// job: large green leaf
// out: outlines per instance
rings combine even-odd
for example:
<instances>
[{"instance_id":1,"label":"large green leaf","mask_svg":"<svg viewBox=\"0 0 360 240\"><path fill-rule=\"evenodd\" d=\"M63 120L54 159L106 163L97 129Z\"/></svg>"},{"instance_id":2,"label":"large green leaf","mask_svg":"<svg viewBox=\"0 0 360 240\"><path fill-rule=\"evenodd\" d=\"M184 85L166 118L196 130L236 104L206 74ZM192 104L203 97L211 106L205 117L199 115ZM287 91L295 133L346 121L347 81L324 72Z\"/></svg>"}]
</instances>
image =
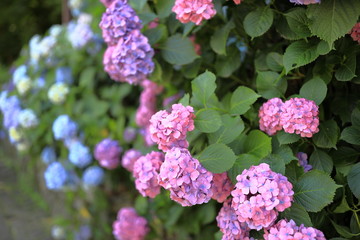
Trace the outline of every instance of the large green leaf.
<instances>
[{"instance_id":1,"label":"large green leaf","mask_svg":"<svg viewBox=\"0 0 360 240\"><path fill-rule=\"evenodd\" d=\"M306 15L306 11L305 8L295 7L297 8L292 8L290 11L283 15L285 16L289 26L292 31L296 33L299 37L304 38L311 36L311 34L310 30L308 26L308 19Z\"/></svg>"},{"instance_id":2,"label":"large green leaf","mask_svg":"<svg viewBox=\"0 0 360 240\"><path fill-rule=\"evenodd\" d=\"M307 15L310 20L309 25L310 29L313 34L326 41L331 45L334 41L348 33L355 24L360 14L360 1L356 0L328 0L320 2L322 4L312 4L308 6L307 11Z\"/></svg>"},{"instance_id":3,"label":"large green leaf","mask_svg":"<svg viewBox=\"0 0 360 240\"><path fill-rule=\"evenodd\" d=\"M229 147L224 144L220 143L216 143L208 146L197 156L197 158L204 167L208 170L214 173L221 173L226 171L230 169L233 165L236 159L236 157L234 153Z\"/></svg>"},{"instance_id":4,"label":"large green leaf","mask_svg":"<svg viewBox=\"0 0 360 240\"><path fill-rule=\"evenodd\" d=\"M210 45L213 50L218 54L222 55L226 55L226 44L228 36L230 32L235 26L234 22L233 21L229 21L227 24L215 31L215 33L211 36L210 41Z\"/></svg>"},{"instance_id":5,"label":"large green leaf","mask_svg":"<svg viewBox=\"0 0 360 240\"><path fill-rule=\"evenodd\" d=\"M216 78L214 74L208 71L206 71L194 79L191 84L192 86L192 92L193 98L194 98L198 101L205 107L207 106L207 103L210 98L214 93L216 88Z\"/></svg>"},{"instance_id":6,"label":"large green leaf","mask_svg":"<svg viewBox=\"0 0 360 240\"><path fill-rule=\"evenodd\" d=\"M334 120L329 120L319 125L319 132L317 133L313 136L313 140L316 145L317 146L321 148L336 148L336 144L339 137L339 128Z\"/></svg>"},{"instance_id":7,"label":"large green leaf","mask_svg":"<svg viewBox=\"0 0 360 240\"><path fill-rule=\"evenodd\" d=\"M210 133L214 132L218 130L222 124L221 118L218 112L212 109L200 109L200 110L196 112L196 117L194 123L196 128L202 132L206 133Z\"/></svg>"},{"instance_id":8,"label":"large green leaf","mask_svg":"<svg viewBox=\"0 0 360 240\"><path fill-rule=\"evenodd\" d=\"M360 128L352 126L345 128L341 133L341 137L339 138L349 143L357 145L360 145Z\"/></svg>"},{"instance_id":9,"label":"large green leaf","mask_svg":"<svg viewBox=\"0 0 360 240\"><path fill-rule=\"evenodd\" d=\"M314 77L303 85L300 90L300 95L305 98L308 99L312 100L318 105L320 105L325 98L327 93L327 86L322 79L318 77Z\"/></svg>"},{"instance_id":10,"label":"large green leaf","mask_svg":"<svg viewBox=\"0 0 360 240\"><path fill-rule=\"evenodd\" d=\"M152 45L157 43L162 40L166 38L168 33L167 34L167 29L165 25L164 24L160 24L155 28L147 29L144 33L144 34L148 39L149 43Z\"/></svg>"},{"instance_id":11,"label":"large green leaf","mask_svg":"<svg viewBox=\"0 0 360 240\"><path fill-rule=\"evenodd\" d=\"M222 121L222 126L215 132L211 133L208 135L210 143L222 143L226 144L230 143L236 139L241 133L244 129L244 124L242 120L239 116L232 117L226 114L221 117Z\"/></svg>"},{"instance_id":12,"label":"large green leaf","mask_svg":"<svg viewBox=\"0 0 360 240\"><path fill-rule=\"evenodd\" d=\"M356 163L351 169L347 177L348 183L351 190L354 195L359 199L360 199L360 163Z\"/></svg>"},{"instance_id":13,"label":"large green leaf","mask_svg":"<svg viewBox=\"0 0 360 240\"><path fill-rule=\"evenodd\" d=\"M312 212L317 212L332 202L335 194L335 190L339 187L330 176L323 172L316 170L312 170L302 175L294 185L294 196L295 202L299 204L304 207L307 211Z\"/></svg>"},{"instance_id":14,"label":"large green leaf","mask_svg":"<svg viewBox=\"0 0 360 240\"><path fill-rule=\"evenodd\" d=\"M339 69L336 70L335 75L336 79L339 81L349 81L353 79L356 75L355 70L356 72L356 57L357 55L355 51L354 51L350 54L346 55L346 60L340 65Z\"/></svg>"},{"instance_id":15,"label":"large green leaf","mask_svg":"<svg viewBox=\"0 0 360 240\"><path fill-rule=\"evenodd\" d=\"M240 57L240 53L237 48L233 45L232 45L227 48L227 52L228 52L226 56L222 55L218 55L216 59L215 66L217 76L228 78L227 77L231 76L235 70L239 68L241 64Z\"/></svg>"},{"instance_id":16,"label":"large green leaf","mask_svg":"<svg viewBox=\"0 0 360 240\"><path fill-rule=\"evenodd\" d=\"M269 99L277 97L281 97L285 92L287 88L287 81L278 74L279 73L268 71L259 71L258 73L257 71L256 84L257 90L264 98Z\"/></svg>"},{"instance_id":17,"label":"large green leaf","mask_svg":"<svg viewBox=\"0 0 360 240\"><path fill-rule=\"evenodd\" d=\"M181 65L188 64L195 60L199 56L195 53L194 46L194 45L189 38L183 38L179 33L168 38L163 45L160 46L161 50L161 53L164 59L168 62L172 64Z\"/></svg>"},{"instance_id":18,"label":"large green leaf","mask_svg":"<svg viewBox=\"0 0 360 240\"><path fill-rule=\"evenodd\" d=\"M248 154L251 154L256 156L260 159L265 157L266 156L270 153L272 149L271 142L271 138L264 133L258 130L255 130L251 131L249 135L248 135L244 144L244 152Z\"/></svg>"},{"instance_id":19,"label":"large green leaf","mask_svg":"<svg viewBox=\"0 0 360 240\"><path fill-rule=\"evenodd\" d=\"M280 144L281 145L294 143L300 140L300 136L296 134L292 134L284 132L285 131L281 131L277 133L276 136Z\"/></svg>"},{"instance_id":20,"label":"large green leaf","mask_svg":"<svg viewBox=\"0 0 360 240\"><path fill-rule=\"evenodd\" d=\"M313 153L311 155L309 161L310 165L314 166L313 167L313 168L318 170L323 171L329 174L332 172L333 166L333 162L331 157L325 152L321 150L317 149L315 149Z\"/></svg>"},{"instance_id":21,"label":"large green leaf","mask_svg":"<svg viewBox=\"0 0 360 240\"><path fill-rule=\"evenodd\" d=\"M239 86L234 92L231 98L231 108L230 113L233 114L243 114L247 112L250 108L250 107L260 96L251 89L243 86Z\"/></svg>"},{"instance_id":22,"label":"large green leaf","mask_svg":"<svg viewBox=\"0 0 360 240\"><path fill-rule=\"evenodd\" d=\"M334 227L337 232L342 236L348 239L353 239L351 238L360 236L360 233L355 234L351 232L351 230L346 226L342 226L337 224L332 220L330 218L330 220Z\"/></svg>"},{"instance_id":23,"label":"large green leaf","mask_svg":"<svg viewBox=\"0 0 360 240\"><path fill-rule=\"evenodd\" d=\"M291 219L295 221L297 225L299 225L303 224L307 227L311 227L313 226L309 215L307 211L300 205L296 203L292 203L291 207L286 209L282 214L281 212L281 218Z\"/></svg>"},{"instance_id":24,"label":"large green leaf","mask_svg":"<svg viewBox=\"0 0 360 240\"><path fill-rule=\"evenodd\" d=\"M283 56L280 54L276 52L271 52L267 54L266 59L266 63L271 70L274 71L278 72L282 71L283 67Z\"/></svg>"},{"instance_id":25,"label":"large green leaf","mask_svg":"<svg viewBox=\"0 0 360 240\"><path fill-rule=\"evenodd\" d=\"M174 5L175 0L157 0L156 2L155 0L155 5L157 12L157 14L160 19L163 18L168 17L172 12L172 8Z\"/></svg>"},{"instance_id":26,"label":"large green leaf","mask_svg":"<svg viewBox=\"0 0 360 240\"><path fill-rule=\"evenodd\" d=\"M262 35L267 31L268 31L271 26L273 22L274 15L272 9L268 7L259 7L253 11L248 14L245 18L243 23L244 25L245 30L248 35L252 37L257 37Z\"/></svg>"}]
</instances>

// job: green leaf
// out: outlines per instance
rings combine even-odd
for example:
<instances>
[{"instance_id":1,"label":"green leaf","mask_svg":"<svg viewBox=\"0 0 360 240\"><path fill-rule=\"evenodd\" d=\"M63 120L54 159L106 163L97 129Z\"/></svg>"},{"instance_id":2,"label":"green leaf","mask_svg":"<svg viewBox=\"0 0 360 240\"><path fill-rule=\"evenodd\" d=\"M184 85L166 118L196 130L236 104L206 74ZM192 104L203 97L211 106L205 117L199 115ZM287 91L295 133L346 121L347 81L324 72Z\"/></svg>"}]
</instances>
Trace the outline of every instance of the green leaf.
<instances>
[{"instance_id":1,"label":"green leaf","mask_svg":"<svg viewBox=\"0 0 360 240\"><path fill-rule=\"evenodd\" d=\"M351 144L358 145L360 145L360 129L356 127L352 126L345 128L341 133L341 135L340 139L345 141Z\"/></svg>"},{"instance_id":2,"label":"green leaf","mask_svg":"<svg viewBox=\"0 0 360 240\"><path fill-rule=\"evenodd\" d=\"M227 56L222 55L218 55L216 59L215 66L216 71L217 75L218 76L226 78L230 76L235 70L239 68L241 64L240 57L240 53L236 47L232 45L227 49L228 53Z\"/></svg>"},{"instance_id":3,"label":"green leaf","mask_svg":"<svg viewBox=\"0 0 360 240\"><path fill-rule=\"evenodd\" d=\"M94 67L87 67L81 72L79 81L79 85L80 87L89 88L93 88L94 84L95 76L96 72L96 68Z\"/></svg>"},{"instance_id":4,"label":"green leaf","mask_svg":"<svg viewBox=\"0 0 360 240\"><path fill-rule=\"evenodd\" d=\"M340 68L336 70L335 75L336 79L339 81L349 81L356 77L356 72L355 74L356 68L356 52L352 52L352 53L346 56L346 60L341 64Z\"/></svg>"},{"instance_id":5,"label":"green leaf","mask_svg":"<svg viewBox=\"0 0 360 240\"><path fill-rule=\"evenodd\" d=\"M275 25L276 29L281 36L286 39L291 40L298 40L302 38L301 36L300 36L291 29L285 17L281 16L280 16L278 20L275 23Z\"/></svg>"},{"instance_id":6,"label":"green leaf","mask_svg":"<svg viewBox=\"0 0 360 240\"><path fill-rule=\"evenodd\" d=\"M160 24L155 28L147 29L144 33L144 34L148 39L150 45L153 45L166 38L167 36L168 35L166 26L162 24Z\"/></svg>"},{"instance_id":7,"label":"green leaf","mask_svg":"<svg viewBox=\"0 0 360 240\"><path fill-rule=\"evenodd\" d=\"M250 132L250 133L247 137L244 146L244 152L250 154L257 156L260 160L266 156L270 153L272 149L271 142L271 138L264 133L258 130L254 130Z\"/></svg>"},{"instance_id":8,"label":"green leaf","mask_svg":"<svg viewBox=\"0 0 360 240\"><path fill-rule=\"evenodd\" d=\"M239 86L234 92L231 98L231 106L230 113L233 114L243 114L247 112L250 108L250 107L260 96L251 89L243 86Z\"/></svg>"},{"instance_id":9,"label":"green leaf","mask_svg":"<svg viewBox=\"0 0 360 240\"><path fill-rule=\"evenodd\" d=\"M196 112L196 117L194 123L196 128L202 132L206 133L210 133L214 132L218 130L222 124L221 118L220 114L216 111L212 109L200 109L200 110Z\"/></svg>"},{"instance_id":10,"label":"green leaf","mask_svg":"<svg viewBox=\"0 0 360 240\"><path fill-rule=\"evenodd\" d=\"M145 5L147 1L148 0L130 0L129 2L130 6L136 10L137 12L141 12Z\"/></svg>"},{"instance_id":11,"label":"green leaf","mask_svg":"<svg viewBox=\"0 0 360 240\"><path fill-rule=\"evenodd\" d=\"M360 163L356 163L351 169L347 177L348 183L351 190L354 195L359 199L360 199Z\"/></svg>"},{"instance_id":12,"label":"green leaf","mask_svg":"<svg viewBox=\"0 0 360 240\"><path fill-rule=\"evenodd\" d=\"M305 208L300 205L296 203L292 203L291 207L286 209L285 210L282 214L281 212L281 218L291 219L294 220L297 225L299 225L303 224L307 227L312 227L313 225L311 221L310 217L308 213L305 209Z\"/></svg>"},{"instance_id":13,"label":"green leaf","mask_svg":"<svg viewBox=\"0 0 360 240\"><path fill-rule=\"evenodd\" d=\"M153 61L155 64L155 68L154 70L149 77L149 80L151 80L155 82L159 82L158 83L162 81L163 80L162 76L163 74L161 65L160 65L156 59L153 59Z\"/></svg>"},{"instance_id":14,"label":"green leaf","mask_svg":"<svg viewBox=\"0 0 360 240\"><path fill-rule=\"evenodd\" d=\"M333 166L333 162L331 157L325 152L321 150L315 149L313 153L311 155L309 161L310 165L314 166L313 167L313 169L317 169L318 170L323 171L329 174L332 172Z\"/></svg>"},{"instance_id":15,"label":"green leaf","mask_svg":"<svg viewBox=\"0 0 360 240\"><path fill-rule=\"evenodd\" d=\"M256 88L257 90L264 98L269 99L277 97L281 97L285 92L287 88L287 83L286 79L282 78L281 78L279 74L275 72L267 71L263 72L259 71L258 73L257 71L256 84Z\"/></svg>"},{"instance_id":16,"label":"green leaf","mask_svg":"<svg viewBox=\"0 0 360 240\"><path fill-rule=\"evenodd\" d=\"M292 160L299 160L294 156L293 152L290 147L286 145L282 145L277 149L275 151L273 147L274 153L275 154L280 157L285 164L289 164Z\"/></svg>"},{"instance_id":17,"label":"green leaf","mask_svg":"<svg viewBox=\"0 0 360 240\"><path fill-rule=\"evenodd\" d=\"M308 20L306 15L306 11L304 8L296 7L297 8L292 8L288 13L284 14L285 17L291 30L296 33L299 37L304 38L312 36L309 28L308 25Z\"/></svg>"},{"instance_id":18,"label":"green leaf","mask_svg":"<svg viewBox=\"0 0 360 240\"><path fill-rule=\"evenodd\" d=\"M233 21L229 21L228 23L221 28L217 29L210 39L210 45L213 50L218 54L222 55L226 55L226 44L228 36L230 32L235 26L234 22Z\"/></svg>"},{"instance_id":19,"label":"green leaf","mask_svg":"<svg viewBox=\"0 0 360 240\"><path fill-rule=\"evenodd\" d=\"M312 33L330 44L339 38L347 34L356 23L360 13L360 2L357 0L349 0L345 1L341 0L329 0L321 2L320 4L312 4L308 6L307 11L307 15L310 20L309 22L309 26Z\"/></svg>"},{"instance_id":20,"label":"green leaf","mask_svg":"<svg viewBox=\"0 0 360 240\"><path fill-rule=\"evenodd\" d=\"M281 131L277 133L276 136L280 144L281 145L294 143L300 140L300 136L296 134L292 134L284 132L285 131Z\"/></svg>"},{"instance_id":21,"label":"green leaf","mask_svg":"<svg viewBox=\"0 0 360 240\"><path fill-rule=\"evenodd\" d=\"M214 74L208 71L206 71L194 79L191 84L192 86L192 93L193 97L202 103L205 108L207 106L207 102L212 95L215 91L216 87L216 78Z\"/></svg>"},{"instance_id":22,"label":"green leaf","mask_svg":"<svg viewBox=\"0 0 360 240\"><path fill-rule=\"evenodd\" d=\"M266 62L269 68L273 71L279 72L282 71L283 67L283 56L280 54L276 52L271 52L267 54L266 58Z\"/></svg>"},{"instance_id":23,"label":"green leaf","mask_svg":"<svg viewBox=\"0 0 360 240\"><path fill-rule=\"evenodd\" d=\"M164 59L171 64L182 65L188 64L194 61L198 56L195 52L193 44L189 38L183 38L179 33L168 38L162 46L160 46L161 50L161 53Z\"/></svg>"},{"instance_id":24,"label":"green leaf","mask_svg":"<svg viewBox=\"0 0 360 240\"><path fill-rule=\"evenodd\" d=\"M357 234L351 233L349 228L345 226L342 226L337 224L332 220L330 218L330 220L334 227L337 232L342 236L348 239L352 238L353 237L360 236L360 233Z\"/></svg>"},{"instance_id":25,"label":"green leaf","mask_svg":"<svg viewBox=\"0 0 360 240\"><path fill-rule=\"evenodd\" d=\"M208 135L210 143L222 143L226 144L230 143L236 139L241 133L244 129L244 124L242 120L239 116L232 117L228 115L224 115L221 117L222 121L222 126L215 132Z\"/></svg>"},{"instance_id":26,"label":"green leaf","mask_svg":"<svg viewBox=\"0 0 360 240\"><path fill-rule=\"evenodd\" d=\"M314 78L310 80L303 85L300 90L300 95L305 98L311 100L312 100L318 105L320 105L325 98L327 93L327 86L322 79L318 77L314 77Z\"/></svg>"},{"instance_id":27,"label":"green leaf","mask_svg":"<svg viewBox=\"0 0 360 240\"><path fill-rule=\"evenodd\" d=\"M276 154L270 154L264 158L263 161L265 163L269 164L270 167L272 171L283 174L284 176L285 172L285 164L283 159L280 155Z\"/></svg>"},{"instance_id":28,"label":"green leaf","mask_svg":"<svg viewBox=\"0 0 360 240\"><path fill-rule=\"evenodd\" d=\"M284 54L283 60L285 69L286 69L286 73L287 73L293 69L296 68L303 66L312 62L320 55L317 51L317 46L310 42L307 42L303 40L299 40L299 41L294 42L288 46Z\"/></svg>"},{"instance_id":29,"label":"green leaf","mask_svg":"<svg viewBox=\"0 0 360 240\"><path fill-rule=\"evenodd\" d=\"M188 93L187 93L179 100L179 104L180 103L185 106L188 106L190 101L190 97Z\"/></svg>"},{"instance_id":30,"label":"green leaf","mask_svg":"<svg viewBox=\"0 0 360 240\"><path fill-rule=\"evenodd\" d=\"M267 31L268 31L271 26L273 22L273 16L274 18L273 10L268 7L259 7L254 11L250 12L245 18L243 23L244 25L245 30L248 35L252 37L257 37L262 35Z\"/></svg>"},{"instance_id":31,"label":"green leaf","mask_svg":"<svg viewBox=\"0 0 360 240\"><path fill-rule=\"evenodd\" d=\"M157 12L157 14L160 19L168 17L172 12L172 8L174 5L175 0L157 0L156 2L155 0L155 5Z\"/></svg>"},{"instance_id":32,"label":"green leaf","mask_svg":"<svg viewBox=\"0 0 360 240\"><path fill-rule=\"evenodd\" d=\"M226 171L230 169L233 165L236 159L236 157L234 153L229 147L224 144L220 143L216 143L208 146L201 152L197 158L200 162L202 166L206 168L207 170L212 172L215 173L221 173Z\"/></svg>"},{"instance_id":33,"label":"green leaf","mask_svg":"<svg viewBox=\"0 0 360 240\"><path fill-rule=\"evenodd\" d=\"M351 119L352 125L356 127L360 128L360 109L358 108L354 108L353 112L352 110Z\"/></svg>"},{"instance_id":34,"label":"green leaf","mask_svg":"<svg viewBox=\"0 0 360 240\"><path fill-rule=\"evenodd\" d=\"M293 185L297 182L300 177L304 174L304 170L303 167L299 166L298 161L292 161L291 163L287 165L285 171L285 175Z\"/></svg>"},{"instance_id":35,"label":"green leaf","mask_svg":"<svg viewBox=\"0 0 360 240\"><path fill-rule=\"evenodd\" d=\"M182 73L184 76L185 77L191 79L195 78L199 73L199 72L201 65L202 62L201 59L196 59L196 60L189 64L183 66L182 69Z\"/></svg>"},{"instance_id":36,"label":"green leaf","mask_svg":"<svg viewBox=\"0 0 360 240\"><path fill-rule=\"evenodd\" d=\"M259 165L260 163L260 159L256 156L249 154L240 154L236 160L232 168L228 171L228 175L231 180L234 184L237 182L236 179L237 176L242 173L244 169L248 169L252 166Z\"/></svg>"},{"instance_id":37,"label":"green leaf","mask_svg":"<svg viewBox=\"0 0 360 240\"><path fill-rule=\"evenodd\" d=\"M334 120L329 120L319 125L319 132L314 135L313 137L313 141L315 145L321 148L335 148L336 150L336 144L339 137L339 128Z\"/></svg>"},{"instance_id":38,"label":"green leaf","mask_svg":"<svg viewBox=\"0 0 360 240\"><path fill-rule=\"evenodd\" d=\"M344 192L341 203L335 208L333 212L336 213L344 213L351 210L351 209L348 204L346 198L345 190Z\"/></svg>"},{"instance_id":39,"label":"green leaf","mask_svg":"<svg viewBox=\"0 0 360 240\"><path fill-rule=\"evenodd\" d=\"M339 186L335 184L334 180L329 176L325 173L316 170L312 170L302 175L294 185L294 196L295 202L303 206L307 211L312 212L318 212L327 205L332 202L335 194L335 191Z\"/></svg>"}]
</instances>

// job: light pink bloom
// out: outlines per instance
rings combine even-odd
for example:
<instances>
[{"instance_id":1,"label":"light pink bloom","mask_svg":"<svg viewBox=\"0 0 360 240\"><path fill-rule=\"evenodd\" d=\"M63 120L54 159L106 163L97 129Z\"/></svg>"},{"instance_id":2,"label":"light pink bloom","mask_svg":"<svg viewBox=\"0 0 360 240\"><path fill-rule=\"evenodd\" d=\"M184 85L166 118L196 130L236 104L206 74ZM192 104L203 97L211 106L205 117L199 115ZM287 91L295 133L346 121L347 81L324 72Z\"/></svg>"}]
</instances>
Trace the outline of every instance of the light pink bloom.
<instances>
[{"instance_id":1,"label":"light pink bloom","mask_svg":"<svg viewBox=\"0 0 360 240\"><path fill-rule=\"evenodd\" d=\"M241 0L234 0L234 3L238 5L239 4L241 3Z\"/></svg>"},{"instance_id":2,"label":"light pink bloom","mask_svg":"<svg viewBox=\"0 0 360 240\"><path fill-rule=\"evenodd\" d=\"M192 22L196 24L196 25L200 25L203 20L212 18L216 13L216 11L212 2L212 0L176 0L175 4L172 9L172 11L176 13L176 17L180 22L185 23Z\"/></svg>"},{"instance_id":3,"label":"light pink bloom","mask_svg":"<svg viewBox=\"0 0 360 240\"><path fill-rule=\"evenodd\" d=\"M356 23L352 29L351 28L350 34L353 40L358 42L360 45L360 22L359 22L357 23Z\"/></svg>"},{"instance_id":4,"label":"light pink bloom","mask_svg":"<svg viewBox=\"0 0 360 240\"><path fill-rule=\"evenodd\" d=\"M149 229L147 226L147 221L144 217L138 216L135 210L136 209L134 209L130 207L126 207L119 210L116 221L113 224L113 234L116 240L143 240L146 235L149 231Z\"/></svg>"},{"instance_id":5,"label":"light pink bloom","mask_svg":"<svg viewBox=\"0 0 360 240\"><path fill-rule=\"evenodd\" d=\"M217 174L213 174L213 183L211 188L213 193L213 194L212 198L217 201L221 203L225 201L230 194L234 187L234 186L229 178L226 171L225 173Z\"/></svg>"},{"instance_id":6,"label":"light pink bloom","mask_svg":"<svg viewBox=\"0 0 360 240\"><path fill-rule=\"evenodd\" d=\"M269 135L273 135L278 131L282 129L282 125L280 124L281 116L283 110L283 106L284 104L281 99L277 98L272 98L262 105L259 110L259 126L261 130L265 132Z\"/></svg>"},{"instance_id":7,"label":"light pink bloom","mask_svg":"<svg viewBox=\"0 0 360 240\"><path fill-rule=\"evenodd\" d=\"M312 4L320 3L322 1L320 0L290 0L290 2L297 4L307 5Z\"/></svg>"},{"instance_id":8,"label":"light pink bloom","mask_svg":"<svg viewBox=\"0 0 360 240\"><path fill-rule=\"evenodd\" d=\"M133 171L134 164L137 159L142 156L141 152L135 149L128 149L124 154L122 158L122 166L130 172L134 172Z\"/></svg>"}]
</instances>

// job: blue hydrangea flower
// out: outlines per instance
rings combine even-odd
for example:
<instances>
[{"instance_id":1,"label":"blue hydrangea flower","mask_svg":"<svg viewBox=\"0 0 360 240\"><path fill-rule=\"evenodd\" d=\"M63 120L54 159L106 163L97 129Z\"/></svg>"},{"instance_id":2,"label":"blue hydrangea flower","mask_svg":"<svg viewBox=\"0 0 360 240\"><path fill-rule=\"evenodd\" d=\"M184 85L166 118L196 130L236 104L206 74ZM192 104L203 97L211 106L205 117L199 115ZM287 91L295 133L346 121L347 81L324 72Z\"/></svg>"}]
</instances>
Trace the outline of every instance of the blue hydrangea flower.
<instances>
[{"instance_id":1,"label":"blue hydrangea flower","mask_svg":"<svg viewBox=\"0 0 360 240\"><path fill-rule=\"evenodd\" d=\"M89 148L81 143L82 142L75 142L70 146L69 153L69 160L76 166L81 168L85 167L90 164L92 160L92 156Z\"/></svg>"},{"instance_id":2,"label":"blue hydrangea flower","mask_svg":"<svg viewBox=\"0 0 360 240\"><path fill-rule=\"evenodd\" d=\"M78 49L82 48L93 39L94 35L94 34L89 24L90 24L91 20L91 16L87 14L81 14L78 19L77 23L73 23L68 25L68 39L72 45L74 49Z\"/></svg>"},{"instance_id":3,"label":"blue hydrangea flower","mask_svg":"<svg viewBox=\"0 0 360 240\"><path fill-rule=\"evenodd\" d=\"M79 230L75 235L75 240L89 240L92 236L92 234L90 226L86 225L82 225L84 226L81 226Z\"/></svg>"},{"instance_id":4,"label":"blue hydrangea flower","mask_svg":"<svg viewBox=\"0 0 360 240\"><path fill-rule=\"evenodd\" d=\"M15 96L10 96L12 97L7 98L7 92L3 92L1 95L0 102L0 110L2 111L3 115L3 124L6 129L10 129L12 127L16 128L17 127L19 123L18 116L21 110L20 103L19 99Z\"/></svg>"},{"instance_id":5,"label":"blue hydrangea flower","mask_svg":"<svg viewBox=\"0 0 360 240\"><path fill-rule=\"evenodd\" d=\"M44 148L41 154L41 158L42 160L45 164L49 164L56 161L56 155L55 151L53 147L48 146Z\"/></svg>"},{"instance_id":6,"label":"blue hydrangea flower","mask_svg":"<svg viewBox=\"0 0 360 240\"><path fill-rule=\"evenodd\" d=\"M59 190L65 186L68 176L68 174L66 170L60 162L52 162L47 168L44 174L45 180L46 185L48 189L55 190Z\"/></svg>"},{"instance_id":7,"label":"blue hydrangea flower","mask_svg":"<svg viewBox=\"0 0 360 240\"><path fill-rule=\"evenodd\" d=\"M25 110L21 110L18 116L19 122L22 127L26 128L30 128L34 127L38 125L38 119L36 115L33 110L29 109L23 109Z\"/></svg>"},{"instance_id":8,"label":"blue hydrangea flower","mask_svg":"<svg viewBox=\"0 0 360 240\"><path fill-rule=\"evenodd\" d=\"M25 65L22 65L17 68L16 69L13 74L13 82L16 83L22 78L25 76L26 76L27 68Z\"/></svg>"},{"instance_id":9,"label":"blue hydrangea flower","mask_svg":"<svg viewBox=\"0 0 360 240\"><path fill-rule=\"evenodd\" d=\"M83 177L83 181L85 185L97 186L101 184L103 180L104 176L104 171L101 167L97 166L90 166L92 167L88 167L84 172Z\"/></svg>"},{"instance_id":10,"label":"blue hydrangea flower","mask_svg":"<svg viewBox=\"0 0 360 240\"><path fill-rule=\"evenodd\" d=\"M54 122L52 128L54 136L56 140L66 140L66 139L75 137L77 130L77 124L73 121L72 121L68 115L60 115Z\"/></svg>"},{"instance_id":11,"label":"blue hydrangea flower","mask_svg":"<svg viewBox=\"0 0 360 240\"><path fill-rule=\"evenodd\" d=\"M45 87L46 81L44 77L45 76L41 76L38 78L37 79L35 83L35 87L38 89L41 89Z\"/></svg>"},{"instance_id":12,"label":"blue hydrangea flower","mask_svg":"<svg viewBox=\"0 0 360 240\"><path fill-rule=\"evenodd\" d=\"M71 68L67 67L60 67L56 69L55 76L55 81L61 83L72 84L73 81L72 72Z\"/></svg>"}]
</instances>

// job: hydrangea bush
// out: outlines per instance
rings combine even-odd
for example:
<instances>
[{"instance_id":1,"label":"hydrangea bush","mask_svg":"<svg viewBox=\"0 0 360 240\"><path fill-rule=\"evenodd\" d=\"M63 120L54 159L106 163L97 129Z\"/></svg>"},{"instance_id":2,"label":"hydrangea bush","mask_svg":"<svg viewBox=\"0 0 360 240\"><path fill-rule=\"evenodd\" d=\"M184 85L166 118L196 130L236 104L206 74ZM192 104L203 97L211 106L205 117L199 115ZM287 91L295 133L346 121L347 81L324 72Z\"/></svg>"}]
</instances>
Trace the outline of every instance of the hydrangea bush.
<instances>
[{"instance_id":1,"label":"hydrangea bush","mask_svg":"<svg viewBox=\"0 0 360 240\"><path fill-rule=\"evenodd\" d=\"M55 216L50 222L54 239L221 239L225 240L252 239L284 239L335 240L360 238L359 202L360 194L360 149L359 40L360 2L356 0L173 0L73 0L68 2L74 19L70 23L51 27L45 36L34 35L10 70L7 81L1 82L0 106L3 131L19 153L29 157L29 166L40 171L40 178L47 190L62 195L66 207L62 216Z\"/></svg>"}]
</instances>

